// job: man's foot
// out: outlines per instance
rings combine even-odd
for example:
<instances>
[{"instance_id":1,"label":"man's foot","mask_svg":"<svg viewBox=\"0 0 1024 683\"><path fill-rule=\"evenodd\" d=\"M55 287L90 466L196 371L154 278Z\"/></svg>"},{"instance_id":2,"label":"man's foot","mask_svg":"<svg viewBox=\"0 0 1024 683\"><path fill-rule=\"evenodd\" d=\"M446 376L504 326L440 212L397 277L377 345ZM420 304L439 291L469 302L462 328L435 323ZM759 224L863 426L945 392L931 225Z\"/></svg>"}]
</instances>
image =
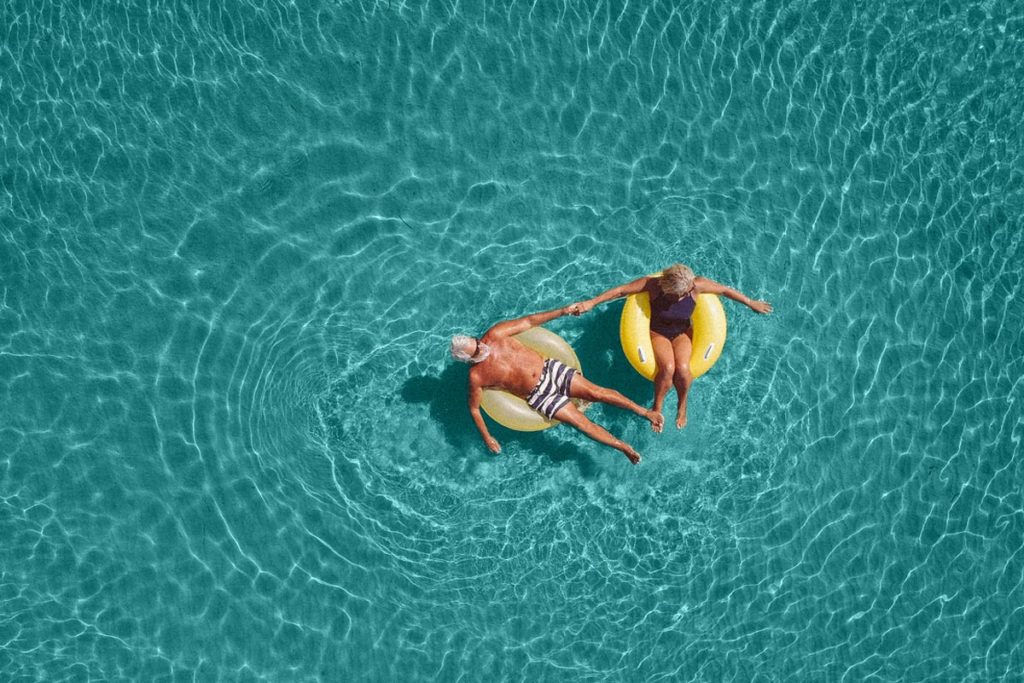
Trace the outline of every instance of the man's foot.
<instances>
[{"instance_id":1,"label":"man's foot","mask_svg":"<svg viewBox=\"0 0 1024 683\"><path fill-rule=\"evenodd\" d=\"M639 453L631 447L627 445L623 450L623 452L633 465L639 464L641 460L641 457Z\"/></svg>"},{"instance_id":2,"label":"man's foot","mask_svg":"<svg viewBox=\"0 0 1024 683\"><path fill-rule=\"evenodd\" d=\"M687 408L685 402L684 402L679 405L677 415L676 422L676 426L679 430L685 427L687 423Z\"/></svg>"},{"instance_id":3,"label":"man's foot","mask_svg":"<svg viewBox=\"0 0 1024 683\"><path fill-rule=\"evenodd\" d=\"M653 431L660 434L663 430L665 419L663 415L659 412L654 410L650 410L645 413L645 417L649 420Z\"/></svg>"}]
</instances>

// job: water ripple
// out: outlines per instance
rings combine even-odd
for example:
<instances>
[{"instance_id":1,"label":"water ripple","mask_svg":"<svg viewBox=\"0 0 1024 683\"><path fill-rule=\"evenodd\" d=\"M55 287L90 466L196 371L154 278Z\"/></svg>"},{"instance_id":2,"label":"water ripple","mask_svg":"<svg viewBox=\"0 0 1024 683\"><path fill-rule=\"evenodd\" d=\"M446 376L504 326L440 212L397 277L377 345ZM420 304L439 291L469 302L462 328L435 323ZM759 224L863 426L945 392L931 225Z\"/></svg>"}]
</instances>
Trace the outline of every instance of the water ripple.
<instances>
[{"instance_id":1,"label":"water ripple","mask_svg":"<svg viewBox=\"0 0 1024 683\"><path fill-rule=\"evenodd\" d=\"M275 1L198 8L155 0L97 6L14 3L2 13L0 127L7 162L0 172L0 446L0 651L0 672L9 679L170 678L445 680L472 677L539 680L1014 679L1021 663L1021 438L1022 364L1020 135L1023 14L1010 2L843 6L821 2L728 5L359 2L305 7ZM503 455L486 454L465 408L465 369L446 358L451 333L483 331L492 321L563 304L677 260L777 306L767 319L729 303L730 341L718 367L695 385L688 428L655 436L632 416L596 407L594 416L645 453L639 469L566 428L525 436L496 428ZM579 351L588 376L645 402L651 387L632 373L615 348L616 312L613 307L551 325Z\"/></svg>"}]
</instances>

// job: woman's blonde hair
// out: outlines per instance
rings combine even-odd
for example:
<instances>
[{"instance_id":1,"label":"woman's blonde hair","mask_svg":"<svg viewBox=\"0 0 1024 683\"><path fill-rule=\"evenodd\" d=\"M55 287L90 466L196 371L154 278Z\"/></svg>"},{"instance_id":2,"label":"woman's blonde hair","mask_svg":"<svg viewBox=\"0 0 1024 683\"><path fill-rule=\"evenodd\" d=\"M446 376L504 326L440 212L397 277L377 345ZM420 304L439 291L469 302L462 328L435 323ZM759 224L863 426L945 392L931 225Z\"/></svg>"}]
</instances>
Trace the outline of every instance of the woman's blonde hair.
<instances>
[{"instance_id":1,"label":"woman's blonde hair","mask_svg":"<svg viewBox=\"0 0 1024 683\"><path fill-rule=\"evenodd\" d=\"M692 270L688 267L682 264L675 264L664 270L658 282L660 288L663 293L674 296L681 297L689 293L694 283L695 276Z\"/></svg>"}]
</instances>

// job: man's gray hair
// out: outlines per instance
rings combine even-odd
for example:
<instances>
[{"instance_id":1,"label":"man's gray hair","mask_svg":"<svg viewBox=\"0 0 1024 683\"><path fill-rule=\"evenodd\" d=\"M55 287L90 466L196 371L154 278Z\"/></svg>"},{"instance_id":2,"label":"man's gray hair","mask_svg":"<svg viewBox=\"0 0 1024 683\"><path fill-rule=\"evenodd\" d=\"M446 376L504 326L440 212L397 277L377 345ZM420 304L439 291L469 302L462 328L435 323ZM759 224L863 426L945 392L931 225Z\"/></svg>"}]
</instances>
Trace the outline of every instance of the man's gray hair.
<instances>
[{"instance_id":1,"label":"man's gray hair","mask_svg":"<svg viewBox=\"0 0 1024 683\"><path fill-rule=\"evenodd\" d=\"M473 336L461 335L454 335L451 340L450 351L452 356L459 361L469 363L478 363L486 359L490 352L490 348L487 344L479 343ZM477 349L475 357L471 352L466 349L473 346Z\"/></svg>"}]
</instances>

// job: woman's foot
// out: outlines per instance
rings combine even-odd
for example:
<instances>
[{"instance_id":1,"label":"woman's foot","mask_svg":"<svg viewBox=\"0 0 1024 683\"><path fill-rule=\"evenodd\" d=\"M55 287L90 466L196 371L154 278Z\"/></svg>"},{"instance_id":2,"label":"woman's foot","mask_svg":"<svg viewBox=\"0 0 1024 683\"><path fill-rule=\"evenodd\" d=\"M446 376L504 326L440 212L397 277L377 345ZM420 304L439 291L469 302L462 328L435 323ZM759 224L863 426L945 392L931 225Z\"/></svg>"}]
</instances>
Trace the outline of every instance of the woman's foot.
<instances>
[{"instance_id":1,"label":"woman's foot","mask_svg":"<svg viewBox=\"0 0 1024 683\"><path fill-rule=\"evenodd\" d=\"M687 423L687 411L686 400L680 402L677 413L676 422L676 426L679 430L685 427Z\"/></svg>"}]
</instances>

